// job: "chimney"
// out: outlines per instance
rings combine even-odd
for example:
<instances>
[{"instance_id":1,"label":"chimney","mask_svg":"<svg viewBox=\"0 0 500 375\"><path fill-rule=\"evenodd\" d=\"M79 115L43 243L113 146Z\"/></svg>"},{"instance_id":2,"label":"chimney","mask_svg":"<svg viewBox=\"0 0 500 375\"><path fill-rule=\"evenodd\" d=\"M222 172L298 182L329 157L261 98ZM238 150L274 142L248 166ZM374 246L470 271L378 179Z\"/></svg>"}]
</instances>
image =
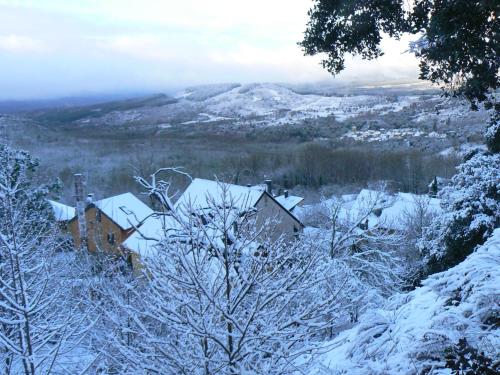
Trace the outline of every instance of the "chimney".
<instances>
[{"instance_id":1,"label":"chimney","mask_svg":"<svg viewBox=\"0 0 500 375\"><path fill-rule=\"evenodd\" d=\"M84 194L84 184L85 186L84 176L80 173L74 175L75 185L75 189L76 209L78 221L78 226L80 238L80 250L87 250L87 228L85 214L85 207L86 205L83 198Z\"/></svg>"},{"instance_id":2,"label":"chimney","mask_svg":"<svg viewBox=\"0 0 500 375\"><path fill-rule=\"evenodd\" d=\"M87 196L86 200L86 204L88 205L93 203L93 199L94 195L93 193L88 193Z\"/></svg>"},{"instance_id":3,"label":"chimney","mask_svg":"<svg viewBox=\"0 0 500 375\"><path fill-rule=\"evenodd\" d=\"M271 195L272 195L272 180L268 179L267 179L264 181L266 185L266 192Z\"/></svg>"},{"instance_id":4,"label":"chimney","mask_svg":"<svg viewBox=\"0 0 500 375\"><path fill-rule=\"evenodd\" d=\"M289 197L289 191L288 190L284 190L284 197L287 198Z\"/></svg>"}]
</instances>

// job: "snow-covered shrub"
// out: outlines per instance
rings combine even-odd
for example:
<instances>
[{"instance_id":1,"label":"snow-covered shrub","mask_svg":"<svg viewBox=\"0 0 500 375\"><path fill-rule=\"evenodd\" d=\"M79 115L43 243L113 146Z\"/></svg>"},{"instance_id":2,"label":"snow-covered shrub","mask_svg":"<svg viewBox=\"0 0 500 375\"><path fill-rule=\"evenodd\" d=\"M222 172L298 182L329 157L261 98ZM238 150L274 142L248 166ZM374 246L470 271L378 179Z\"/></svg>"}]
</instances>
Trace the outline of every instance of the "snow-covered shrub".
<instances>
[{"instance_id":1,"label":"snow-covered shrub","mask_svg":"<svg viewBox=\"0 0 500 375\"><path fill-rule=\"evenodd\" d=\"M483 244L492 233L500 224L500 154L492 154L476 153L458 167L458 173L452 178L452 182L440 192L444 214L436 219L434 223L425 230L419 246L426 258L427 268L426 273L439 272L459 263L479 245Z\"/></svg>"},{"instance_id":2,"label":"snow-covered shrub","mask_svg":"<svg viewBox=\"0 0 500 375\"><path fill-rule=\"evenodd\" d=\"M32 375L40 373L68 372L62 369L71 352L78 345L78 341L85 331L81 324L85 319L84 309L77 298L71 298L71 280L75 275L71 271L72 255L65 256L60 247L57 224L51 218L53 213L46 199L51 190L49 185L37 185L34 181L34 174L38 164L28 153L11 149L0 144L0 364L1 372L7 374L19 374ZM71 369L79 372L76 367Z\"/></svg>"},{"instance_id":3,"label":"snow-covered shrub","mask_svg":"<svg viewBox=\"0 0 500 375\"><path fill-rule=\"evenodd\" d=\"M470 374L497 375L500 368L499 363L484 355L484 352L481 352L469 345L466 338L461 338L457 344L445 350L446 356L446 367L451 369L456 374Z\"/></svg>"},{"instance_id":4,"label":"snow-covered shrub","mask_svg":"<svg viewBox=\"0 0 500 375\"><path fill-rule=\"evenodd\" d=\"M460 264L444 272L433 274L423 281L423 285L410 292L393 295L385 306L371 309L360 316L360 323L355 327L340 333L328 346L332 348L318 367L318 374L370 374L374 375L391 374L411 375L416 374L451 374L447 366L447 358L451 348L464 337L472 348L478 348L485 358L499 359L500 353L500 333L498 321L500 295L498 289L500 281L500 229L496 229L487 242L470 255Z\"/></svg>"},{"instance_id":5,"label":"snow-covered shrub","mask_svg":"<svg viewBox=\"0 0 500 375\"><path fill-rule=\"evenodd\" d=\"M490 123L485 132L485 142L491 152L500 153L500 112L493 113Z\"/></svg>"},{"instance_id":6,"label":"snow-covered shrub","mask_svg":"<svg viewBox=\"0 0 500 375\"><path fill-rule=\"evenodd\" d=\"M323 201L318 206L306 208L311 212L316 212L320 219L318 228L305 228L303 239L312 243L334 266L338 280L342 280L343 285L336 311L339 321L344 321L347 317L352 322L356 322L359 314L371 306L379 306L389 296L400 289L402 285L402 277L406 272L403 266L403 256L400 250L404 247L404 236L397 232L388 230L375 214L389 204L387 195L379 192L366 190L354 201L346 202L342 199L333 198Z\"/></svg>"},{"instance_id":7,"label":"snow-covered shrub","mask_svg":"<svg viewBox=\"0 0 500 375\"><path fill-rule=\"evenodd\" d=\"M265 230L257 225L254 209L242 210L221 183L221 197L207 197L207 205L201 209L189 206L177 208L175 215L179 226L173 238L167 228L152 251L142 258L145 281L142 287L130 289L131 295L121 299L108 315L115 323L114 334L106 347L106 355L121 374L134 374L154 371L166 374L288 374L308 367L304 358L317 350L325 336L335 324L336 316L332 308L336 307L342 287L337 276L338 270L311 244L273 236L273 220L266 221Z\"/></svg>"}]
</instances>

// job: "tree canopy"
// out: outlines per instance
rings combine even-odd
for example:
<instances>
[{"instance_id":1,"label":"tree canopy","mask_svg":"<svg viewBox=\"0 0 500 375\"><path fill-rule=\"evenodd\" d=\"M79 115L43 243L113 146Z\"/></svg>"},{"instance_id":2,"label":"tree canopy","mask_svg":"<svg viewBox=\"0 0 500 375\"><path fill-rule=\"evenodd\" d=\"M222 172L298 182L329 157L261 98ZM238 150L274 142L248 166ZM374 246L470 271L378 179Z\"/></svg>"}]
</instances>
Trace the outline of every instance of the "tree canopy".
<instances>
[{"instance_id":1,"label":"tree canopy","mask_svg":"<svg viewBox=\"0 0 500 375\"><path fill-rule=\"evenodd\" d=\"M410 44L410 49L420 60L420 79L427 80L439 85L450 95L463 97L469 100L474 108L482 101L487 108L500 109L500 105L493 95L494 91L499 87L500 60L499 56L500 44L499 38L500 22L499 18L500 4L499 0L415 0L411 1L399 0L314 0L314 4L308 13L310 19L301 45L306 55L326 53L326 57L321 63L331 74L337 74L345 68L345 58L347 54L360 56L365 59L375 59L383 54L380 44L384 34L397 39L406 33L416 35L416 41Z\"/></svg>"}]
</instances>

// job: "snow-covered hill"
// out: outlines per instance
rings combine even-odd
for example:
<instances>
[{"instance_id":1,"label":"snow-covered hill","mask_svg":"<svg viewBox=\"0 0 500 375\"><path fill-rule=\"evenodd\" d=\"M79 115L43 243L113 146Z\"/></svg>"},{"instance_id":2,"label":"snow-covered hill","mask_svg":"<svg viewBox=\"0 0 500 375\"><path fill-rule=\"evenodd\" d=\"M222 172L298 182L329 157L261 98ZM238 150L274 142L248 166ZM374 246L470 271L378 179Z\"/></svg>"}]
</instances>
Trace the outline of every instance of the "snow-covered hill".
<instances>
[{"instance_id":1,"label":"snow-covered hill","mask_svg":"<svg viewBox=\"0 0 500 375\"><path fill-rule=\"evenodd\" d=\"M500 357L500 333L499 329L500 297L500 229L496 229L493 235L487 242L460 264L444 272L430 276L422 286L411 292L396 295L382 308L369 310L362 315L357 326L340 334L331 344L333 348L323 359L316 372L320 374L452 374L445 366L445 355L449 355L461 340L465 339L468 345L498 364ZM466 356L472 362L470 353Z\"/></svg>"},{"instance_id":2,"label":"snow-covered hill","mask_svg":"<svg viewBox=\"0 0 500 375\"><path fill-rule=\"evenodd\" d=\"M415 95L409 96L403 96L397 99L379 95L326 96L315 94L299 94L286 87L275 84L265 83L260 83L235 87L227 91L209 98L204 102L207 111L216 115L237 118L253 116L272 116L275 121L270 121L267 125L278 125L286 123L295 123L306 118L310 118L334 116L337 121L342 121L365 112L376 111L384 114L401 110L420 100L420 96Z\"/></svg>"},{"instance_id":3,"label":"snow-covered hill","mask_svg":"<svg viewBox=\"0 0 500 375\"><path fill-rule=\"evenodd\" d=\"M241 84L226 84L191 87L173 97L157 95L132 100L98 104L85 107L60 108L26 114L32 119L51 125L55 123L69 125L73 128L113 127L114 131L159 133L172 132L202 132L208 128L211 132L236 133L261 132L271 128L288 127L292 134L307 134L306 138L315 133L314 139L339 141L344 144L361 143L390 143L388 148L409 146L439 152L461 143L477 142L482 139L482 129L478 124L486 123L488 117L485 111L471 112L466 103L453 99L443 99L433 91L418 89L403 92L386 89L352 88L348 91L301 90L295 87L269 83Z\"/></svg>"}]
</instances>

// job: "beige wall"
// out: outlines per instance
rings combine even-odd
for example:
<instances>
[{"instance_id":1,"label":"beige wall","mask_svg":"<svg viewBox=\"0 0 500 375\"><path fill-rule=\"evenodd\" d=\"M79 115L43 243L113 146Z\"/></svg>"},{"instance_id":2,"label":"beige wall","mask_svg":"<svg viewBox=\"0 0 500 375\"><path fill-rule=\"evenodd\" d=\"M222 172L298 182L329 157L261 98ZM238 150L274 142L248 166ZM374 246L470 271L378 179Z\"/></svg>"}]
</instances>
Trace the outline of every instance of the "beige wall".
<instances>
[{"instance_id":1,"label":"beige wall","mask_svg":"<svg viewBox=\"0 0 500 375\"><path fill-rule=\"evenodd\" d=\"M90 207L85 211L85 215L87 223L87 229L88 247L90 251L96 251L98 248L105 251L115 252L113 253L119 252L120 245L129 237L133 230L125 231L123 230L107 216L101 212L99 222L97 215L98 209L95 207ZM78 217L69 222L69 228L73 236L76 246L80 247L80 238L78 224ZM114 233L114 244L110 244L108 241L108 234Z\"/></svg>"},{"instance_id":2,"label":"beige wall","mask_svg":"<svg viewBox=\"0 0 500 375\"><path fill-rule=\"evenodd\" d=\"M284 208L276 202L276 201L266 194L264 194L259 200L256 205L258 212L256 221L257 227L261 227L262 225L266 225L266 220L271 219L276 219L276 221L271 223L267 229L271 231L271 238L276 238L284 234L288 239L292 239L302 228L301 223L296 219Z\"/></svg>"}]
</instances>

